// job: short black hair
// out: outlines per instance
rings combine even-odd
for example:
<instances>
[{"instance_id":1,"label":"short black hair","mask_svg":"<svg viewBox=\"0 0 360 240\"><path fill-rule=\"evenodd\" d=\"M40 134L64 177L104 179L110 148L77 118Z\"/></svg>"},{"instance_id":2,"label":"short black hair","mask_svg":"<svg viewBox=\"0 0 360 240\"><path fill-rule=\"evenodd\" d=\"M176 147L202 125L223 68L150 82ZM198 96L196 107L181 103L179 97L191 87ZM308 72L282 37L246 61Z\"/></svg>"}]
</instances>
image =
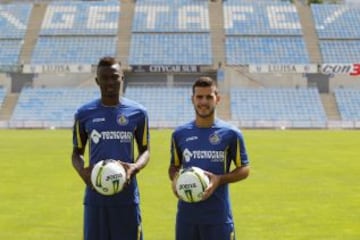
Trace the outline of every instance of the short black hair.
<instances>
[{"instance_id":1,"label":"short black hair","mask_svg":"<svg viewBox=\"0 0 360 240\"><path fill-rule=\"evenodd\" d=\"M101 67L107 67L117 63L118 64L121 66L121 63L117 61L114 57L108 56L107 56L100 58L100 59L97 66L98 68Z\"/></svg>"},{"instance_id":2,"label":"short black hair","mask_svg":"<svg viewBox=\"0 0 360 240\"><path fill-rule=\"evenodd\" d=\"M195 92L195 88L198 87L210 87L215 86L215 94L218 94L217 85L217 84L214 79L210 78L212 77L205 76L201 76L195 81L192 87L193 95Z\"/></svg>"},{"instance_id":3,"label":"short black hair","mask_svg":"<svg viewBox=\"0 0 360 240\"><path fill-rule=\"evenodd\" d=\"M100 59L97 65L97 73L99 73L99 69L103 67L110 67L115 64L119 64L119 65L121 69L121 62L120 62L115 58L110 56L106 56L101 58Z\"/></svg>"}]
</instances>

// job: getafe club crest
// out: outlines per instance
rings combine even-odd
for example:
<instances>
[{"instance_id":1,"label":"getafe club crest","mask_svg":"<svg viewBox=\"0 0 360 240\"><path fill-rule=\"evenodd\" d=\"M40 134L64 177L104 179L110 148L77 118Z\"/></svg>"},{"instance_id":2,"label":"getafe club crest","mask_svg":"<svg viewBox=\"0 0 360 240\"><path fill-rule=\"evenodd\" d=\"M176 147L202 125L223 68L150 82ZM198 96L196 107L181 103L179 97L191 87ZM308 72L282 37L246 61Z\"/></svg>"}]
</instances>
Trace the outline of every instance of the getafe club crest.
<instances>
[{"instance_id":1,"label":"getafe club crest","mask_svg":"<svg viewBox=\"0 0 360 240\"><path fill-rule=\"evenodd\" d=\"M117 118L117 123L122 126L127 125L128 123L128 119L127 117L123 115L119 115Z\"/></svg>"},{"instance_id":2,"label":"getafe club crest","mask_svg":"<svg viewBox=\"0 0 360 240\"><path fill-rule=\"evenodd\" d=\"M215 145L220 143L221 139L221 138L216 132L214 133L209 136L209 140L211 144Z\"/></svg>"}]
</instances>

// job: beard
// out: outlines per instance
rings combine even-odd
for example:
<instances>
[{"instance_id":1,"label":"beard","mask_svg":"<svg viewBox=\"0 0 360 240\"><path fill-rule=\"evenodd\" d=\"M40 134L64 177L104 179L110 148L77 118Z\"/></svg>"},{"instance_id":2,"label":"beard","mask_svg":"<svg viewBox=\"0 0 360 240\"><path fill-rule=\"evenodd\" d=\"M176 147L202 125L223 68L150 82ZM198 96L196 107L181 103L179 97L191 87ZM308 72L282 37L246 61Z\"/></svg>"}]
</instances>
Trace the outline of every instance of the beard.
<instances>
[{"instance_id":1,"label":"beard","mask_svg":"<svg viewBox=\"0 0 360 240\"><path fill-rule=\"evenodd\" d=\"M207 118L212 116L213 114L214 116L215 111L215 107L209 108L209 111L204 112L206 113L201 113L201 111L200 111L195 107L194 107L196 115L197 116L201 118Z\"/></svg>"}]
</instances>

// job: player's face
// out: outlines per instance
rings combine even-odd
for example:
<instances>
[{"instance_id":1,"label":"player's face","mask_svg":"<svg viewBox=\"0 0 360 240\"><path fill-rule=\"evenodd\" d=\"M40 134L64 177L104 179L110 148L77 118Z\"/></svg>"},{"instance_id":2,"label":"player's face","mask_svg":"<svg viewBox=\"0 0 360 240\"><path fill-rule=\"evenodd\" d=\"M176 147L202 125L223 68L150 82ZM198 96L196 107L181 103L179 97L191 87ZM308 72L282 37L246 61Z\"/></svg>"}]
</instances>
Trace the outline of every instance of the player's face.
<instances>
[{"instance_id":1,"label":"player's face","mask_svg":"<svg viewBox=\"0 0 360 240\"><path fill-rule=\"evenodd\" d=\"M216 106L219 101L219 97L216 93L216 90L214 86L212 87L195 87L193 97L192 95L192 100L197 117L204 118L210 117L214 115L215 110Z\"/></svg>"},{"instance_id":2,"label":"player's face","mask_svg":"<svg viewBox=\"0 0 360 240\"><path fill-rule=\"evenodd\" d=\"M118 97L120 93L120 89L122 82L123 75L118 64L114 64L113 66L107 67L102 67L98 69L96 81L100 88L102 97L111 98L118 98Z\"/></svg>"}]
</instances>

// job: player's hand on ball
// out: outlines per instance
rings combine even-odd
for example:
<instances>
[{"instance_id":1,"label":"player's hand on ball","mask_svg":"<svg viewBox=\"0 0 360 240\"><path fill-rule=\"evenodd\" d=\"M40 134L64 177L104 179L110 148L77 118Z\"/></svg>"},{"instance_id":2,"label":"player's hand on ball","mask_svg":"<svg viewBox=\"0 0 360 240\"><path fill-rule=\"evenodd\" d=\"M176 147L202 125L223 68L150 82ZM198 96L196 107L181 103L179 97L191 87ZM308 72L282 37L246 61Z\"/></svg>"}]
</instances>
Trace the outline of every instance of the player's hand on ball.
<instances>
[{"instance_id":1,"label":"player's hand on ball","mask_svg":"<svg viewBox=\"0 0 360 240\"><path fill-rule=\"evenodd\" d=\"M132 177L136 175L139 171L139 170L136 165L135 163L130 163L119 161L118 160L119 164L120 164L125 168L126 172L126 178L127 176L126 183L129 184L130 182Z\"/></svg>"},{"instance_id":2,"label":"player's hand on ball","mask_svg":"<svg viewBox=\"0 0 360 240\"><path fill-rule=\"evenodd\" d=\"M204 192L202 199L203 200L205 200L209 198L214 192L220 184L220 176L217 175L210 172L205 171L205 173L208 177L210 181L210 182L207 188Z\"/></svg>"}]
</instances>

